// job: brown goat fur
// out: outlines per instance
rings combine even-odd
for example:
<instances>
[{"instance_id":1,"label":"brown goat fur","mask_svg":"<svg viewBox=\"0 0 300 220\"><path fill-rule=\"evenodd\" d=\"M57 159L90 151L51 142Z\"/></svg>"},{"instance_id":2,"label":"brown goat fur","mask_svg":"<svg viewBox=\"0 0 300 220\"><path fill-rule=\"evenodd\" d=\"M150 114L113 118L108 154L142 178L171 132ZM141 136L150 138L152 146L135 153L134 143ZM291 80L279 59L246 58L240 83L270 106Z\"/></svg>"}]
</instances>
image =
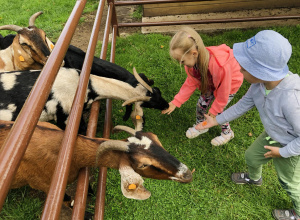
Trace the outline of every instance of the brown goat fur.
<instances>
[{"instance_id":1,"label":"brown goat fur","mask_svg":"<svg viewBox=\"0 0 300 220\"><path fill-rule=\"evenodd\" d=\"M45 32L41 29L37 28L34 24L35 19L43 12L38 12L30 17L29 22L29 26L24 28L14 25L8 25L0 26L0 30L7 30L16 31L17 33L11 45L7 48L0 51L0 71L30 70L35 69L42 69L46 62L54 46L54 45L46 36Z\"/></svg>"},{"instance_id":2,"label":"brown goat fur","mask_svg":"<svg viewBox=\"0 0 300 220\"><path fill-rule=\"evenodd\" d=\"M68 180L68 184L74 182L81 167L96 167L100 166L119 169L124 165L128 167L140 175L145 177L157 179L172 179L179 182L189 182L193 179L190 171L187 167L165 151L162 147L159 141L155 135L149 132L145 133L137 132L137 136L131 137L134 142L128 142L98 138L90 138L80 135L77 138L72 159ZM25 185L28 185L35 189L41 190L47 193L51 183L51 178L55 169L61 142L63 138L64 132L54 125L46 122L38 122L29 144L15 176L10 188L18 188ZM0 146L2 146L11 129L13 122L0 120ZM154 141L154 151L148 148L143 145L143 139L138 139L141 134L149 135L150 139ZM121 151L113 146L120 143L129 149ZM105 144L112 144L112 148L104 150ZM156 158L154 153L158 151L159 156ZM160 159L163 161L158 161Z\"/></svg>"}]
</instances>

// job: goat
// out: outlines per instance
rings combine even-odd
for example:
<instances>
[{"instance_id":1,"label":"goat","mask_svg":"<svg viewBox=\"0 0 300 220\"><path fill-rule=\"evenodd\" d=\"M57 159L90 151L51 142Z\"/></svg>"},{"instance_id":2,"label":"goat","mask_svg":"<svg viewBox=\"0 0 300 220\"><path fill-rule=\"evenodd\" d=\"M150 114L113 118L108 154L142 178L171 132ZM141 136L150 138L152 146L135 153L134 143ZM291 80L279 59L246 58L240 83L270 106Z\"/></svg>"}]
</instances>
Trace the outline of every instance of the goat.
<instances>
[{"instance_id":1,"label":"goat","mask_svg":"<svg viewBox=\"0 0 300 220\"><path fill-rule=\"evenodd\" d=\"M25 28L15 25L8 25L0 26L0 30L9 30L17 32L17 35L13 39L12 43L7 47L9 41L5 42L1 47L6 47L5 49L0 50L0 71L28 70L33 69L42 69L42 68L46 62L48 57L54 46L54 45L46 36L45 32L34 25L35 19L44 12L37 12L30 17L29 22L29 26Z\"/></svg>"},{"instance_id":2,"label":"goat","mask_svg":"<svg viewBox=\"0 0 300 220\"><path fill-rule=\"evenodd\" d=\"M123 100L126 101L126 104L137 101L136 108L139 115L144 115L141 106L152 108L160 109L164 106L168 105L167 101L162 98L159 89L155 89L144 83L133 87L129 84L122 81L110 78L96 76L91 74L85 101L84 106L84 111L88 110L92 102L98 100L107 98ZM33 70L31 71L17 71L0 73L0 92L1 96L0 101L0 120L12 121L16 119L41 71L39 70ZM70 69L62 67L59 71L52 87L50 94L40 117L40 121L46 121L55 120L60 128L64 130L78 84L80 71L74 69ZM142 130L142 119L133 119L137 130ZM83 118L79 131L79 133L84 134L85 130ZM134 70L136 77L139 75ZM152 93L148 91L152 89Z\"/></svg>"},{"instance_id":3,"label":"goat","mask_svg":"<svg viewBox=\"0 0 300 220\"><path fill-rule=\"evenodd\" d=\"M116 79L127 83L133 87L135 87L143 81L148 85L151 86L154 84L153 80L149 80L143 73L138 74L139 76L137 81L137 76L132 74L127 70L118 65L96 57L94 57L91 72L91 74L98 76ZM161 102L159 103L143 102L141 103L136 101L134 111L132 109L132 105L127 101L125 115L122 117L125 122L130 117L134 122L137 129L141 130L143 126L145 119L141 107L145 107L152 108L155 104L156 106L161 105L158 109L163 110L168 108L169 104L161 98L161 93L157 87L154 87L150 90L148 90L148 96L151 96L151 92L153 97L158 97L152 100ZM80 49L70 44L69 46L64 59L64 67L78 69L82 69L83 64L86 53ZM13 41L14 35L7 35L7 36L0 38L0 48L4 49L8 47Z\"/></svg>"},{"instance_id":4,"label":"goat","mask_svg":"<svg viewBox=\"0 0 300 220\"><path fill-rule=\"evenodd\" d=\"M107 167L119 170L121 175L121 187L123 195L128 198L139 199L146 199L150 197L150 193L143 186L143 181L142 177L164 180L172 180L183 183L187 183L192 181L192 173L187 166L182 163L164 149L161 143L156 135L150 132L135 131L134 129L123 126L116 126L113 131L124 131L132 135L127 141L103 139L104 138L89 138L78 134L75 146L68 178L68 184L74 182L81 167ZM28 184L32 188L43 191L47 194L50 186L52 177L60 149L60 144L63 138L64 132L54 125L46 122L38 122L23 158L18 169L11 185L11 188L18 188ZM13 125L12 121L0 121L0 146L2 146Z\"/></svg>"}]
</instances>

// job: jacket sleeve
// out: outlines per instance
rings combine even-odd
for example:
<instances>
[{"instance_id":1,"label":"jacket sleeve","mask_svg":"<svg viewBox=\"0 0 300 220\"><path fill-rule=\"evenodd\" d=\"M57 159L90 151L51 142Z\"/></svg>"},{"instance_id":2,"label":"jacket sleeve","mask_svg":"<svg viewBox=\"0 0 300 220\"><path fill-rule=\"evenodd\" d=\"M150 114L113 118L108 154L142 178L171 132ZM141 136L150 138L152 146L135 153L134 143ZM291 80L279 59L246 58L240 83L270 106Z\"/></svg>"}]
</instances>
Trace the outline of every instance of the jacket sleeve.
<instances>
[{"instance_id":1,"label":"jacket sleeve","mask_svg":"<svg viewBox=\"0 0 300 220\"><path fill-rule=\"evenodd\" d=\"M183 104L188 100L193 93L198 87L198 84L192 77L188 76L181 88L177 95L176 94L172 102L175 106L179 108Z\"/></svg>"},{"instance_id":2,"label":"jacket sleeve","mask_svg":"<svg viewBox=\"0 0 300 220\"><path fill-rule=\"evenodd\" d=\"M215 89L214 93L215 99L213 102L209 111L213 114L216 115L219 113L223 112L223 111L226 106L228 102L229 96L231 90L231 86L232 76L231 69L226 66L218 70L218 74L216 78L215 76L214 83Z\"/></svg>"},{"instance_id":3,"label":"jacket sleeve","mask_svg":"<svg viewBox=\"0 0 300 220\"><path fill-rule=\"evenodd\" d=\"M282 157L286 158L288 157L300 155L300 122L299 124L300 118L300 100L297 100L297 97L300 97L300 92L295 92L299 94L295 95L295 101L293 101L289 103L285 106L285 110L284 114L286 119L288 122L293 128L293 134L296 138L294 139L285 146L279 149L279 152ZM298 103L295 109L295 107L294 107L295 103ZM293 107L288 105L291 104L293 105Z\"/></svg>"},{"instance_id":4,"label":"jacket sleeve","mask_svg":"<svg viewBox=\"0 0 300 220\"><path fill-rule=\"evenodd\" d=\"M255 106L252 96L251 91L253 87L251 85L249 89L247 92L236 104L232 106L216 117L218 124L220 124L220 125L238 118L244 114Z\"/></svg>"}]
</instances>

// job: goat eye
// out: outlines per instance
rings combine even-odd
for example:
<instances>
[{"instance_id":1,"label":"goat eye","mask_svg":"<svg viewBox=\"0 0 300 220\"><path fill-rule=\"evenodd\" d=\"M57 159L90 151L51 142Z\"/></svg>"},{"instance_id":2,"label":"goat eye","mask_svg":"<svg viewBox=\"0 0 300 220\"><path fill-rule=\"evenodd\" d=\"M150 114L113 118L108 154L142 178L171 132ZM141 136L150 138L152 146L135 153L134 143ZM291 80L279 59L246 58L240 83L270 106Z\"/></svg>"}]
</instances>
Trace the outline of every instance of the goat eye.
<instances>
[{"instance_id":1,"label":"goat eye","mask_svg":"<svg viewBox=\"0 0 300 220\"><path fill-rule=\"evenodd\" d=\"M142 169L148 167L150 165L144 164L143 164L139 167L137 168Z\"/></svg>"},{"instance_id":2,"label":"goat eye","mask_svg":"<svg viewBox=\"0 0 300 220\"><path fill-rule=\"evenodd\" d=\"M21 43L21 46L29 46L25 43Z\"/></svg>"}]
</instances>

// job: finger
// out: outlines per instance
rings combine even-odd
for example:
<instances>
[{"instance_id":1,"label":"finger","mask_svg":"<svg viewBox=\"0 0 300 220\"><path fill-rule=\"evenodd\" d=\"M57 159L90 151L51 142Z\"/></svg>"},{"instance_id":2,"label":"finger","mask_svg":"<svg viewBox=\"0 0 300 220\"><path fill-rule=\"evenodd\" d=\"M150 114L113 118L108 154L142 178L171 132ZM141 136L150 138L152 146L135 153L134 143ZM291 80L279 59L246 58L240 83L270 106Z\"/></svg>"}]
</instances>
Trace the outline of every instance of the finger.
<instances>
[{"instance_id":1,"label":"finger","mask_svg":"<svg viewBox=\"0 0 300 220\"><path fill-rule=\"evenodd\" d=\"M271 146L267 146L267 145L263 147L266 149L271 150L273 148Z\"/></svg>"},{"instance_id":2,"label":"finger","mask_svg":"<svg viewBox=\"0 0 300 220\"><path fill-rule=\"evenodd\" d=\"M168 116L169 115L175 110L171 110L168 112Z\"/></svg>"},{"instance_id":3,"label":"finger","mask_svg":"<svg viewBox=\"0 0 300 220\"><path fill-rule=\"evenodd\" d=\"M163 114L165 114L169 112L168 109L167 110L163 110L162 113Z\"/></svg>"}]
</instances>

